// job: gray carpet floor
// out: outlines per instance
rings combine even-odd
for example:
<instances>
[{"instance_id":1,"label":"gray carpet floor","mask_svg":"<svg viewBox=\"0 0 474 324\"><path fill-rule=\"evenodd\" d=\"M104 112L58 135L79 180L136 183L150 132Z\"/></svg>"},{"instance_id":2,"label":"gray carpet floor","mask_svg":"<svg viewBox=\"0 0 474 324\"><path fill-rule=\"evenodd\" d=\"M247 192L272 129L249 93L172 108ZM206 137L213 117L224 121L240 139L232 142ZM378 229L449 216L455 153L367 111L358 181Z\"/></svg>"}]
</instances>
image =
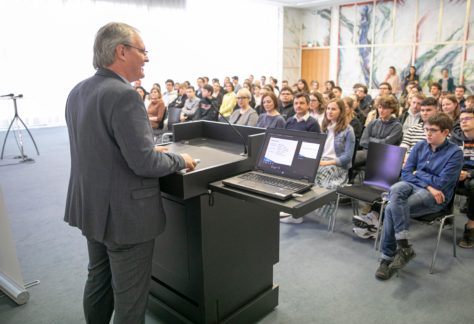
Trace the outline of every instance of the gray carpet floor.
<instances>
[{"instance_id":1,"label":"gray carpet floor","mask_svg":"<svg viewBox=\"0 0 474 324\"><path fill-rule=\"evenodd\" d=\"M450 232L446 231L442 239L435 274L429 274L429 267L434 246L436 227L414 223L411 229L413 245L418 256L389 281L381 282L373 277L378 264L378 256L373 249L373 242L356 238L352 233L350 207L342 207L338 215L335 232L331 234L327 232L327 219L311 215L305 217L305 223L298 225L282 224L280 230L280 261L274 268L274 282L280 286L279 306L258 323L450 323L463 324L474 323L474 297L472 279L474 272L474 250L458 249L458 258L453 258ZM77 229L69 227L62 221L69 171L69 155L67 131L64 127L31 130L42 155L36 156L31 141L24 131L25 153L35 159L35 163L19 163L13 157L19 153L13 136L8 138L4 160L0 162L0 181L25 282L40 280L40 284L29 289L31 295L28 303L19 307L5 295L0 295L0 323L16 324L33 323L84 323L82 308L82 292L86 276L87 256L85 240ZM457 212L457 223L458 235L462 234L465 216ZM161 323L155 314L148 312L145 323ZM0 140L4 138L6 132L0 132Z\"/></svg>"}]
</instances>

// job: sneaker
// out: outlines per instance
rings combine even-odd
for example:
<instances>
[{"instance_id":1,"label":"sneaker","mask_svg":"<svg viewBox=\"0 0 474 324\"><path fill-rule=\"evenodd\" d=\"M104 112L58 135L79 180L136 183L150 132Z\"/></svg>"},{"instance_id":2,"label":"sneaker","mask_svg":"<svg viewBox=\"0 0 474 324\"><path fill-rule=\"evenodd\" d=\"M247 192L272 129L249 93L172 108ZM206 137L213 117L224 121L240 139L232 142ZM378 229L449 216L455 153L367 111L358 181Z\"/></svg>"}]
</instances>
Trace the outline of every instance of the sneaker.
<instances>
[{"instance_id":1,"label":"sneaker","mask_svg":"<svg viewBox=\"0 0 474 324\"><path fill-rule=\"evenodd\" d=\"M392 261L382 259L378 268L375 273L375 277L378 279L382 280L386 280L390 279L394 272L393 268L391 267Z\"/></svg>"},{"instance_id":2,"label":"sneaker","mask_svg":"<svg viewBox=\"0 0 474 324\"><path fill-rule=\"evenodd\" d=\"M462 248L470 249L474 247L474 228L469 229L466 226L463 234L463 238L458 242L458 245Z\"/></svg>"},{"instance_id":3,"label":"sneaker","mask_svg":"<svg viewBox=\"0 0 474 324\"><path fill-rule=\"evenodd\" d=\"M368 228L377 229L379 225L378 215L379 214L375 212L371 212L365 215L357 215L353 216L352 221L355 226L362 228Z\"/></svg>"},{"instance_id":4,"label":"sneaker","mask_svg":"<svg viewBox=\"0 0 474 324\"><path fill-rule=\"evenodd\" d=\"M372 207L371 204L366 203L362 203L361 202L362 206L360 209L361 214L364 215L368 214L371 210Z\"/></svg>"},{"instance_id":5,"label":"sneaker","mask_svg":"<svg viewBox=\"0 0 474 324\"><path fill-rule=\"evenodd\" d=\"M293 215L285 212L283 212L281 211L279 215L280 218L284 218L292 216Z\"/></svg>"},{"instance_id":6,"label":"sneaker","mask_svg":"<svg viewBox=\"0 0 474 324\"><path fill-rule=\"evenodd\" d=\"M371 229L367 228L364 228L356 227L351 230L359 237L365 239L375 239L376 235L375 229L373 232Z\"/></svg>"},{"instance_id":7,"label":"sneaker","mask_svg":"<svg viewBox=\"0 0 474 324\"><path fill-rule=\"evenodd\" d=\"M294 224L299 224L303 223L303 217L297 218L295 218L290 215L289 217L281 218L280 217L280 221L281 223Z\"/></svg>"},{"instance_id":8,"label":"sneaker","mask_svg":"<svg viewBox=\"0 0 474 324\"><path fill-rule=\"evenodd\" d=\"M412 259L417 255L415 253L411 246L404 248L400 248L398 249L394 259L390 266L392 269L397 270L402 268Z\"/></svg>"}]
</instances>

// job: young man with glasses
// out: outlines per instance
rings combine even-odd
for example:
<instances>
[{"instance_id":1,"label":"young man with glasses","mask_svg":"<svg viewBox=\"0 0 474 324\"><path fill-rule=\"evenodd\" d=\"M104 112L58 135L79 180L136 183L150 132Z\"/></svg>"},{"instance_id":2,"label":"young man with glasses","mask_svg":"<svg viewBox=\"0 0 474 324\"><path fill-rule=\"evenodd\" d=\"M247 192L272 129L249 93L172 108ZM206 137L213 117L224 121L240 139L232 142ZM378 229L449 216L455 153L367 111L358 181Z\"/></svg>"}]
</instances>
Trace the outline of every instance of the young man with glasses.
<instances>
[{"instance_id":1,"label":"young man with glasses","mask_svg":"<svg viewBox=\"0 0 474 324\"><path fill-rule=\"evenodd\" d=\"M467 201L466 206L461 209L461 212L466 213L468 220L466 224L462 239L458 243L459 246L463 248L474 248L474 109L467 109L460 114L460 126L462 131L461 135L453 134L450 140L454 143L462 147L464 155L464 164L459 179L459 187L466 189Z\"/></svg>"},{"instance_id":2,"label":"young man with glasses","mask_svg":"<svg viewBox=\"0 0 474 324\"><path fill-rule=\"evenodd\" d=\"M424 125L426 139L418 143L414 146L402 171L401 180L392 186L389 193L389 202L385 210L383 229L384 234L381 244L381 262L375 274L376 278L383 280L389 279L395 271L404 267L409 261L415 257L415 253L408 241L409 226L410 218L414 218L440 211L445 208L453 197L455 188L463 163L463 151L457 146L446 139L453 127L453 123L449 116L444 113L440 113L428 118Z\"/></svg>"},{"instance_id":3,"label":"young man with glasses","mask_svg":"<svg viewBox=\"0 0 474 324\"><path fill-rule=\"evenodd\" d=\"M286 120L287 120L295 114L295 113L293 105L293 92L291 88L289 87L282 87L281 92L280 90L279 101L280 103L278 109L282 117Z\"/></svg>"}]
</instances>

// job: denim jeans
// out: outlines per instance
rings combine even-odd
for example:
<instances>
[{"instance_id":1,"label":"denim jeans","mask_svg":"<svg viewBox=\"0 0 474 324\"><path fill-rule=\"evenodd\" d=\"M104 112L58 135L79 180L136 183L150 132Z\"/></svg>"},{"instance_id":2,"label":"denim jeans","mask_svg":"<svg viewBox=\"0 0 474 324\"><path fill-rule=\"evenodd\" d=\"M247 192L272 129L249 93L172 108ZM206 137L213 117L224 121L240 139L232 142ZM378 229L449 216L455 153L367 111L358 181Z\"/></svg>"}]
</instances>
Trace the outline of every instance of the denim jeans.
<instances>
[{"instance_id":1,"label":"denim jeans","mask_svg":"<svg viewBox=\"0 0 474 324\"><path fill-rule=\"evenodd\" d=\"M441 204L437 204L433 195L426 189L414 185L408 182L402 181L393 185L390 190L389 197L389 203L384 211L383 238L381 246L382 256L383 259L392 260L395 255L397 246L396 240L404 239L408 239L408 233L410 218L414 218L418 217L442 210L449 202L446 201Z\"/></svg>"}]
</instances>

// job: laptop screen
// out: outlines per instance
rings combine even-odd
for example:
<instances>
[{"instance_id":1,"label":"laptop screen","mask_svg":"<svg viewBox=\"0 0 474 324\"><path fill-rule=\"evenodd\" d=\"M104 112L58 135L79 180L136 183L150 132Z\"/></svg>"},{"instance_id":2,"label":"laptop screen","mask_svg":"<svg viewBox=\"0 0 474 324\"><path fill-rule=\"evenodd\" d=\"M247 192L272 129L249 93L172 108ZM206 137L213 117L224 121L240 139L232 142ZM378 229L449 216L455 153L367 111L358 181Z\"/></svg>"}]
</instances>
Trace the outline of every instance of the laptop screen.
<instances>
[{"instance_id":1,"label":"laptop screen","mask_svg":"<svg viewBox=\"0 0 474 324\"><path fill-rule=\"evenodd\" d=\"M273 129L267 129L265 139L260 152L257 165L257 169L266 173L277 175L300 180L306 180L314 182L326 139L326 135L320 133L289 130L271 128Z\"/></svg>"}]
</instances>

